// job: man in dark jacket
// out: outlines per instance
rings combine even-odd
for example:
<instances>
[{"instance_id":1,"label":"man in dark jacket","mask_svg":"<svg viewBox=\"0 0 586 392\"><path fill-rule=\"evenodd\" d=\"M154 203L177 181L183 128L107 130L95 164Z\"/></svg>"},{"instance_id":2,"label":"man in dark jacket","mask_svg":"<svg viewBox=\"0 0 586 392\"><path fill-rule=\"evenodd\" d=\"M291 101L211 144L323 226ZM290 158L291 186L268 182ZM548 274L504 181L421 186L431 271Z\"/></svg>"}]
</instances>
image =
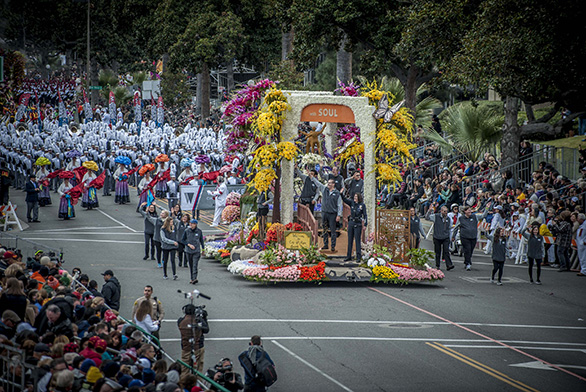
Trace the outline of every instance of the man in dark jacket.
<instances>
[{"instance_id":1,"label":"man in dark jacket","mask_svg":"<svg viewBox=\"0 0 586 392\"><path fill-rule=\"evenodd\" d=\"M54 333L56 336L63 335L67 336L69 339L73 339L73 332L71 320L68 318L66 313L57 305L53 303L47 306L45 310L44 318L39 325L37 332L40 336L50 332Z\"/></svg>"},{"instance_id":2,"label":"man in dark jacket","mask_svg":"<svg viewBox=\"0 0 586 392\"><path fill-rule=\"evenodd\" d=\"M356 193L360 194L363 199L363 194L364 182L359 171L358 170L354 172L352 176L349 180L347 185L348 193L348 198L352 200L353 200Z\"/></svg>"},{"instance_id":3,"label":"man in dark jacket","mask_svg":"<svg viewBox=\"0 0 586 392\"><path fill-rule=\"evenodd\" d=\"M341 221L343 212L342 199L339 191L335 187L335 179L328 179L327 187L318 182L316 178L312 178L312 180L320 190L322 194L322 209L324 232L323 237L324 245L322 249L328 249L328 237L331 237L331 251L335 253L335 248L337 236L336 227L336 223Z\"/></svg>"},{"instance_id":4,"label":"man in dark jacket","mask_svg":"<svg viewBox=\"0 0 586 392\"><path fill-rule=\"evenodd\" d=\"M241 353L238 357L241 365L245 371L245 391L249 392L266 391L266 387L256 376L256 365L263 356L272 364L274 365L274 363L268 354L264 349L262 345L262 341L260 336L256 335L251 338L248 350Z\"/></svg>"},{"instance_id":5,"label":"man in dark jacket","mask_svg":"<svg viewBox=\"0 0 586 392\"><path fill-rule=\"evenodd\" d=\"M111 270L107 270L102 274L105 282L106 282L102 288L102 294L105 300L106 304L115 310L119 310L120 304L121 288L120 284L116 278L115 279L114 274Z\"/></svg>"},{"instance_id":6,"label":"man in dark jacket","mask_svg":"<svg viewBox=\"0 0 586 392\"><path fill-rule=\"evenodd\" d=\"M28 222L39 222L38 218L39 200L39 196L40 189L39 185L36 180L36 175L31 175L25 185L26 198L25 199L27 206L27 218ZM32 217L30 216L32 212Z\"/></svg>"},{"instance_id":7,"label":"man in dark jacket","mask_svg":"<svg viewBox=\"0 0 586 392\"><path fill-rule=\"evenodd\" d=\"M191 275L191 279L190 284L194 284L198 283L198 263L201 256L201 250L204 246L203 232L197 227L198 222L195 218L190 221L190 227L185 230L183 236L179 241L185 246L184 251L187 256L187 261L188 259Z\"/></svg>"},{"instance_id":8,"label":"man in dark jacket","mask_svg":"<svg viewBox=\"0 0 586 392\"><path fill-rule=\"evenodd\" d=\"M436 268L440 269L442 257L442 255L445 262L447 270L450 270L454 268L449 252L449 246L451 234L452 221L447 215L448 210L446 206L442 206L440 212L441 213L434 213L430 215L430 219L434 222L433 233L433 238L436 263Z\"/></svg>"},{"instance_id":9,"label":"man in dark jacket","mask_svg":"<svg viewBox=\"0 0 586 392\"><path fill-rule=\"evenodd\" d=\"M297 174L303 181L303 186L301 194L299 199L299 203L308 207L313 215L315 207L317 201L319 197L318 189L316 185L311 179L317 177L317 171L313 169L308 171L308 175L304 175L296 168Z\"/></svg>"}]
</instances>

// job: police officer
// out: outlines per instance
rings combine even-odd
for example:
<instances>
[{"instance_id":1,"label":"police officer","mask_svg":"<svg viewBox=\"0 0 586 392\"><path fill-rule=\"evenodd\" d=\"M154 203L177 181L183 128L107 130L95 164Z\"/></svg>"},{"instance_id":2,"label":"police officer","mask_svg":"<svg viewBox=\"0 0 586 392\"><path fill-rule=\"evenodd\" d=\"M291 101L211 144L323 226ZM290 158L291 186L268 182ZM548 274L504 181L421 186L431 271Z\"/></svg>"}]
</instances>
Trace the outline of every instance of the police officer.
<instances>
[{"instance_id":1,"label":"police officer","mask_svg":"<svg viewBox=\"0 0 586 392\"><path fill-rule=\"evenodd\" d=\"M362 259L361 248L361 238L363 225L367 226L367 216L366 207L363 201L361 193L354 193L353 199L349 199L342 195L344 203L350 206L351 212L350 216L348 218L348 240L347 255L344 261L348 261L352 260L352 253L353 243L355 240L356 246L356 259L359 263Z\"/></svg>"}]
</instances>

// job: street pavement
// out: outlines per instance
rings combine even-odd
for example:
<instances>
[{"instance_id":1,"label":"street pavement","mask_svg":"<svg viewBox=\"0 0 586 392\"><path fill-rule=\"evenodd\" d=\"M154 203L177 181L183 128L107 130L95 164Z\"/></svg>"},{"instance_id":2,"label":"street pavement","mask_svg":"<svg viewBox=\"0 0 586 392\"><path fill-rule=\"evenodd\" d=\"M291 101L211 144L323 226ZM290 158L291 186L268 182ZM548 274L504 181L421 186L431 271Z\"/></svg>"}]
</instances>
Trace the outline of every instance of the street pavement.
<instances>
[{"instance_id":1,"label":"street pavement","mask_svg":"<svg viewBox=\"0 0 586 392\"><path fill-rule=\"evenodd\" d=\"M243 372L237 361L238 354L246 349L251 336L257 334L263 337L264 346L277 365L278 380L270 391L517 391L586 391L586 279L573 273L560 273L546 266L542 274L542 286L530 285L526 266L505 265L503 286L490 285L489 278L492 265L487 255L475 253L472 272L464 271L462 258L455 257L455 269L446 273L446 280L432 284L416 284L403 287L357 283L290 284L262 285L231 275L224 266L210 259L201 259L199 282L196 286L189 285L189 274L186 268L179 269L179 281L164 280L154 261L143 261L143 219L135 211L135 205L114 205L114 197L103 197L99 191L100 209L85 212L78 204L75 220L63 222L57 219L58 197L54 196L52 206L40 208L40 223L33 223L20 237L64 249L66 268L79 267L102 285L101 271L112 269L122 285L121 314L129 318L134 300L142 295L144 284L150 284L167 311L160 335L166 351L177 359L180 355L179 334L175 323L187 301L177 290L189 291L196 288L213 299L196 299L209 312L210 332L206 337L205 369L211 367L222 357L232 358L237 371ZM20 206L19 217L25 218L24 192L11 190L11 200ZM201 217L201 227L205 235L221 232L209 227L209 213ZM431 248L430 241L423 241L423 247Z\"/></svg>"}]
</instances>

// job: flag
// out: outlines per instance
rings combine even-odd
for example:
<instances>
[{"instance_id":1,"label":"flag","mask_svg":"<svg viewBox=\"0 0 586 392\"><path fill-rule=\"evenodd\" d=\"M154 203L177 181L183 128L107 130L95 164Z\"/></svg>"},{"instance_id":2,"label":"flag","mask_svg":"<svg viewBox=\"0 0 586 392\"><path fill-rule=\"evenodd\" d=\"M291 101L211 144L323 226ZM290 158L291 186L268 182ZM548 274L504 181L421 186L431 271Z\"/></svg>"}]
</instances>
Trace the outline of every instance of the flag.
<instances>
[{"instance_id":1,"label":"flag","mask_svg":"<svg viewBox=\"0 0 586 392\"><path fill-rule=\"evenodd\" d=\"M102 188L104 184L106 171L104 170L103 172L88 184L88 188L90 188L92 187L96 189L100 189Z\"/></svg>"},{"instance_id":2,"label":"flag","mask_svg":"<svg viewBox=\"0 0 586 392\"><path fill-rule=\"evenodd\" d=\"M59 126L61 126L67 123L66 118L66 109L59 90L58 89L59 107Z\"/></svg>"},{"instance_id":3,"label":"flag","mask_svg":"<svg viewBox=\"0 0 586 392\"><path fill-rule=\"evenodd\" d=\"M86 124L87 123L93 119L93 113L91 107L91 106L87 97L85 89L83 91L83 95L84 101L83 108L85 120Z\"/></svg>"},{"instance_id":4,"label":"flag","mask_svg":"<svg viewBox=\"0 0 586 392\"><path fill-rule=\"evenodd\" d=\"M157 117L156 115L157 111L157 107L155 102L154 97L151 97L151 121L155 121L156 123Z\"/></svg>"},{"instance_id":5,"label":"flag","mask_svg":"<svg viewBox=\"0 0 586 392\"><path fill-rule=\"evenodd\" d=\"M162 74L163 70L163 60L158 60L156 66L156 71L158 74Z\"/></svg>"},{"instance_id":6,"label":"flag","mask_svg":"<svg viewBox=\"0 0 586 392\"><path fill-rule=\"evenodd\" d=\"M109 97L109 111L111 123L113 125L117 124L116 123L117 116L115 99L114 92L110 90Z\"/></svg>"},{"instance_id":7,"label":"flag","mask_svg":"<svg viewBox=\"0 0 586 392\"><path fill-rule=\"evenodd\" d=\"M151 205L154 202L155 198L153 195L152 189L148 189L147 198L146 203L147 201L147 205Z\"/></svg>"},{"instance_id":8,"label":"flag","mask_svg":"<svg viewBox=\"0 0 586 392\"><path fill-rule=\"evenodd\" d=\"M88 169L82 166L77 167L72 170L74 172L75 176L76 179L78 183L81 183L84 175L86 174Z\"/></svg>"},{"instance_id":9,"label":"flag","mask_svg":"<svg viewBox=\"0 0 586 392\"><path fill-rule=\"evenodd\" d=\"M70 196L71 202L74 206L76 204L79 198L83 194L84 188L83 184L81 183L64 193Z\"/></svg>"},{"instance_id":10,"label":"flag","mask_svg":"<svg viewBox=\"0 0 586 392\"><path fill-rule=\"evenodd\" d=\"M142 121L141 102L140 92L136 91L134 95L134 113L135 121L138 127L138 135L140 136L141 125Z\"/></svg>"},{"instance_id":11,"label":"flag","mask_svg":"<svg viewBox=\"0 0 586 392\"><path fill-rule=\"evenodd\" d=\"M39 127L39 131L42 131L43 129L43 121L40 108L40 103L36 92L35 91L35 96L36 102L38 119Z\"/></svg>"},{"instance_id":12,"label":"flag","mask_svg":"<svg viewBox=\"0 0 586 392\"><path fill-rule=\"evenodd\" d=\"M156 119L157 125L158 127L162 127L164 123L164 118L163 101L163 97L161 96L158 97L157 110L157 121Z\"/></svg>"},{"instance_id":13,"label":"flag","mask_svg":"<svg viewBox=\"0 0 586 392\"><path fill-rule=\"evenodd\" d=\"M65 170L59 169L56 170L52 172L47 175L47 178L52 179L58 177L60 173L64 171Z\"/></svg>"},{"instance_id":14,"label":"flag","mask_svg":"<svg viewBox=\"0 0 586 392\"><path fill-rule=\"evenodd\" d=\"M204 186L202 185L200 185L197 191L194 202L192 207L192 211L195 211L196 207L197 206L199 201L202 194L202 193Z\"/></svg>"},{"instance_id":15,"label":"flag","mask_svg":"<svg viewBox=\"0 0 586 392\"><path fill-rule=\"evenodd\" d=\"M21 119L25 120L24 117L25 112L31 95L30 93L23 93L20 97L19 102L19 106L17 110L17 112L15 116L15 122L19 122Z\"/></svg>"}]
</instances>

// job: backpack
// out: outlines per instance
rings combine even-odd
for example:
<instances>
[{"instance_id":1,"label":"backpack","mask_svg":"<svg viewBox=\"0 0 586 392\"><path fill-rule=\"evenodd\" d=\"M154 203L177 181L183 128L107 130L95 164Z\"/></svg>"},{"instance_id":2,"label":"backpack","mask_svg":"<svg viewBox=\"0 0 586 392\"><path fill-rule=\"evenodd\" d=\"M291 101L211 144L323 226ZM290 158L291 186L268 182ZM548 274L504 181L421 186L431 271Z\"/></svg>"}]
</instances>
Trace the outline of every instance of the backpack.
<instances>
[{"instance_id":1,"label":"backpack","mask_svg":"<svg viewBox=\"0 0 586 392\"><path fill-rule=\"evenodd\" d=\"M261 356L255 366L245 352L239 355L239 359L241 363L250 373L255 375L255 380L260 384L268 387L274 384L277 380L276 368L266 357L263 350Z\"/></svg>"},{"instance_id":2,"label":"backpack","mask_svg":"<svg viewBox=\"0 0 586 392\"><path fill-rule=\"evenodd\" d=\"M256 365L256 377L260 382L262 384L268 387L274 384L277 380L276 368L266 357L263 352L262 356L258 361Z\"/></svg>"}]
</instances>

